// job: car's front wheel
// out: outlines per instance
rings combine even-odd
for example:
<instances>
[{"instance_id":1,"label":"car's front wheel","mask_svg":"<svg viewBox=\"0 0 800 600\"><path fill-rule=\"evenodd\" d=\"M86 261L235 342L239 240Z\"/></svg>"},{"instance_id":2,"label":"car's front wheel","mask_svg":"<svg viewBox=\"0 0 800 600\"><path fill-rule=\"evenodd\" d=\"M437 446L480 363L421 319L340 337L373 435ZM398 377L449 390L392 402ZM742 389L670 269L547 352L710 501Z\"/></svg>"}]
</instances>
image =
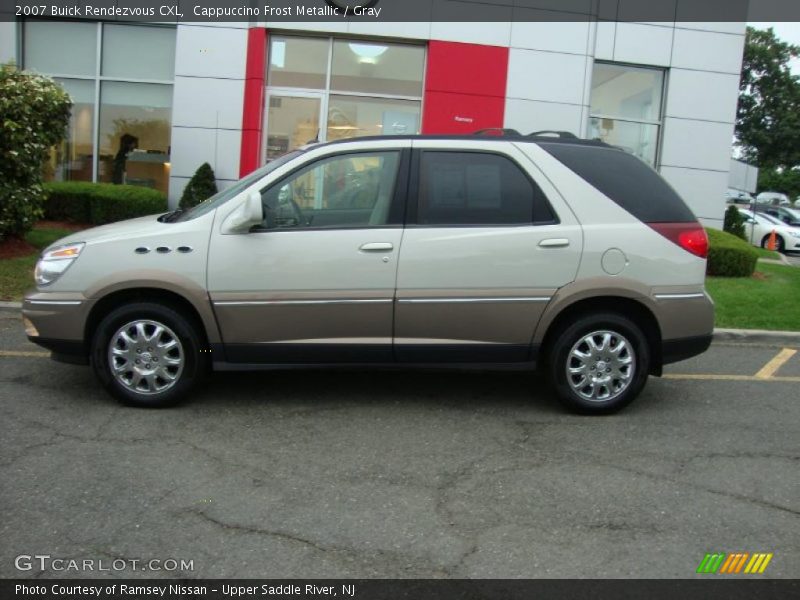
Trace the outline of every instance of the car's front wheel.
<instances>
[{"instance_id":1,"label":"car's front wheel","mask_svg":"<svg viewBox=\"0 0 800 600\"><path fill-rule=\"evenodd\" d=\"M618 411L636 398L646 382L649 370L650 353L647 341L640 327L628 318L612 313L605 313L581 317L561 331L553 343L548 361L551 380L560 401L570 410L586 414L606 414Z\"/></svg>"},{"instance_id":2,"label":"car's front wheel","mask_svg":"<svg viewBox=\"0 0 800 600\"><path fill-rule=\"evenodd\" d=\"M173 405L183 398L206 371L206 360L197 326L168 306L154 303L142 302L124 305L111 312L101 321L92 340L91 359L95 373L109 392L125 404L142 407L163 407Z\"/></svg>"},{"instance_id":3,"label":"car's front wheel","mask_svg":"<svg viewBox=\"0 0 800 600\"><path fill-rule=\"evenodd\" d=\"M776 235L775 244L775 251L782 253L784 252L785 246L783 238L779 235ZM768 247L769 239L769 234L762 239L761 247L765 249Z\"/></svg>"}]
</instances>

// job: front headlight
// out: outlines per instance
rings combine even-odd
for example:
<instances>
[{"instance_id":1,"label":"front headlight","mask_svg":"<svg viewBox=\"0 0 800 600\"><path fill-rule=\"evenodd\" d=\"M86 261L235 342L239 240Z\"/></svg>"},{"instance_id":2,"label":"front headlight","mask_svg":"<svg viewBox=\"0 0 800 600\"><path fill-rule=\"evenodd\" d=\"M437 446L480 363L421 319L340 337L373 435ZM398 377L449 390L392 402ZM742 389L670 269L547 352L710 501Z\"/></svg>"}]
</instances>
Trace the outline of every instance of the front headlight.
<instances>
[{"instance_id":1,"label":"front headlight","mask_svg":"<svg viewBox=\"0 0 800 600\"><path fill-rule=\"evenodd\" d=\"M80 254L85 244L80 243L57 246L45 252L39 260L36 265L34 274L37 285L44 286L56 281L69 267L77 258Z\"/></svg>"}]
</instances>

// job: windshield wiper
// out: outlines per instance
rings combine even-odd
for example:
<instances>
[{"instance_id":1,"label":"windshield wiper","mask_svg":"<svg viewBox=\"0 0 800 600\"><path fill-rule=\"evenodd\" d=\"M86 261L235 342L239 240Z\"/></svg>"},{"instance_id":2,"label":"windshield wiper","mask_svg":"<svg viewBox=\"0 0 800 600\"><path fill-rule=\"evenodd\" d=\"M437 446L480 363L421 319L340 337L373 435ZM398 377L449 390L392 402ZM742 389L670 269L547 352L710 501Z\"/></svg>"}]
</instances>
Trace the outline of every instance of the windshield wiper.
<instances>
[{"instance_id":1,"label":"windshield wiper","mask_svg":"<svg viewBox=\"0 0 800 600\"><path fill-rule=\"evenodd\" d=\"M179 208L175 210L167 213L161 216L156 220L166 223L175 221L179 216L185 212L185 209Z\"/></svg>"}]
</instances>

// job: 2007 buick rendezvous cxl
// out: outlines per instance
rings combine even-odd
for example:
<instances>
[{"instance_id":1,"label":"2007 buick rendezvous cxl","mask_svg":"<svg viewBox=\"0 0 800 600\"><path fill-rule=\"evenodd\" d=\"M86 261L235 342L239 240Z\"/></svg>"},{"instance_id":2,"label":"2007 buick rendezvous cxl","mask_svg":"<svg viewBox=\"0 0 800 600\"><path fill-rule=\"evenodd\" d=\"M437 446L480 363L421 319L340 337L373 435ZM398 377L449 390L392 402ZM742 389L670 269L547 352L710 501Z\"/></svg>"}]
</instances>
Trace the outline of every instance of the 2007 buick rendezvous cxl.
<instances>
[{"instance_id":1,"label":"2007 buick rendezvous cxl","mask_svg":"<svg viewBox=\"0 0 800 600\"><path fill-rule=\"evenodd\" d=\"M154 407L176 403L209 370L238 370L323 365L532 367L539 362L561 401L572 410L602 414L622 408L640 393L649 375L660 375L663 365L701 353L710 345L714 306L704 290L707 244L705 231L677 193L640 159L600 142L506 131L500 136L362 138L307 146L280 157L191 210L129 220L76 233L45 249L36 267L37 289L24 297L23 314L29 338L63 360L91 365L104 386L124 403Z\"/></svg>"}]
</instances>

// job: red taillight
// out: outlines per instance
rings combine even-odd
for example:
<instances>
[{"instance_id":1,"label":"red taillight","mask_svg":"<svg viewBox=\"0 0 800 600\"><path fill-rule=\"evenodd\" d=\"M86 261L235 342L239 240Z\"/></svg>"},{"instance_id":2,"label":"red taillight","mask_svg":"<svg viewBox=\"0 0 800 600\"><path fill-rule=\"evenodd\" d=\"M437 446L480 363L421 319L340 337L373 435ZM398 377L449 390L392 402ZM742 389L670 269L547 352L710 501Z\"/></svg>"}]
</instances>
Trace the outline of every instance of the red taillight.
<instances>
[{"instance_id":1,"label":"red taillight","mask_svg":"<svg viewBox=\"0 0 800 600\"><path fill-rule=\"evenodd\" d=\"M671 241L687 251L701 258L706 258L708 253L708 238L706 233L702 226L696 222L690 223L647 223L650 227Z\"/></svg>"}]
</instances>

